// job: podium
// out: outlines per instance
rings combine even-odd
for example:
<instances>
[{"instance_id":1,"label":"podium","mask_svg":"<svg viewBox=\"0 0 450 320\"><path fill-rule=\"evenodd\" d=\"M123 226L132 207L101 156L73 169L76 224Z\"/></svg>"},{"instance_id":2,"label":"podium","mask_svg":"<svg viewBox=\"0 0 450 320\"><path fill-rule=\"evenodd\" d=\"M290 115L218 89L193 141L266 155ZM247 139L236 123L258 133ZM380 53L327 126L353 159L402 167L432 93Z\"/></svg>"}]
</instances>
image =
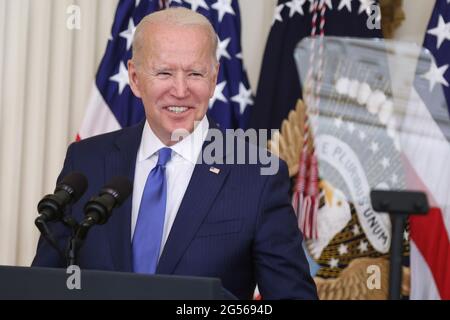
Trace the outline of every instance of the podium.
<instances>
[{"instance_id":1,"label":"podium","mask_svg":"<svg viewBox=\"0 0 450 320\"><path fill-rule=\"evenodd\" d=\"M231 294L222 288L220 279L214 278L168 275L148 275L120 272L89 270L81 270L79 279L80 289L69 289L67 283L73 273L66 273L66 269L62 269L27 267L0 266L0 300L19 299L42 300L46 299L67 300L78 300L85 299L104 300L108 299L119 300L211 300L217 300L234 299Z\"/></svg>"}]
</instances>

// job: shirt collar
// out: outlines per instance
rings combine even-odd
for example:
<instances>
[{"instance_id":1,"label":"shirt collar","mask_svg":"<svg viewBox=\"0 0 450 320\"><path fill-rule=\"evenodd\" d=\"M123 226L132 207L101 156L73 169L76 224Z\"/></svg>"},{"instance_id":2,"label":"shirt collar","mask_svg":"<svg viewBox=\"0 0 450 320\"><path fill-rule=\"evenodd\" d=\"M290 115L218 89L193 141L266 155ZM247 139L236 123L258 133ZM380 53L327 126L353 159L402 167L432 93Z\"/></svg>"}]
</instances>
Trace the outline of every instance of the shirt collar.
<instances>
[{"instance_id":1,"label":"shirt collar","mask_svg":"<svg viewBox=\"0 0 450 320\"><path fill-rule=\"evenodd\" d=\"M174 145L170 147L176 154L195 165L203 146L203 144L207 136L209 127L209 121L205 115L195 128L193 132ZM146 120L143 130L141 142L137 158L139 162L147 159L151 157L160 149L166 147L152 130L147 121Z\"/></svg>"}]
</instances>

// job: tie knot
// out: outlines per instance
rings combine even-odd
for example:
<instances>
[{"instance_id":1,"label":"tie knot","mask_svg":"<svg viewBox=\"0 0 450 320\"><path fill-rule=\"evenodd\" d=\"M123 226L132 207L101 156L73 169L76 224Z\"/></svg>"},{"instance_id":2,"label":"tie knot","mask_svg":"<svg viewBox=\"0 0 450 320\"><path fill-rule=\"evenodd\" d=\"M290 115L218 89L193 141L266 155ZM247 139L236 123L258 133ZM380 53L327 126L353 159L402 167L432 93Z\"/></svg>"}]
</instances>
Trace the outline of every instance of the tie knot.
<instances>
[{"instance_id":1,"label":"tie knot","mask_svg":"<svg viewBox=\"0 0 450 320\"><path fill-rule=\"evenodd\" d=\"M169 148L161 148L159 151L157 165L164 166L165 166L170 159L172 150Z\"/></svg>"}]
</instances>

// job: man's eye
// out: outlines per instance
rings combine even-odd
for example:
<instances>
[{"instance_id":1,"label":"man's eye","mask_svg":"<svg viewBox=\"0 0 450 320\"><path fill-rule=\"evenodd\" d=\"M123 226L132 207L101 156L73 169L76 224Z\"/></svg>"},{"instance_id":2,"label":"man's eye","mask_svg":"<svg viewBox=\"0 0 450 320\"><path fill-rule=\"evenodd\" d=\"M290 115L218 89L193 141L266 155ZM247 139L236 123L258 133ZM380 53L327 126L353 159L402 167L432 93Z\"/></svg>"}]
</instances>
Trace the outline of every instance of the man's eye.
<instances>
[{"instance_id":1,"label":"man's eye","mask_svg":"<svg viewBox=\"0 0 450 320\"><path fill-rule=\"evenodd\" d=\"M161 76L166 77L171 75L171 74L170 72L160 71L162 72L158 72L157 75L157 76Z\"/></svg>"},{"instance_id":2,"label":"man's eye","mask_svg":"<svg viewBox=\"0 0 450 320\"><path fill-rule=\"evenodd\" d=\"M193 72L189 74L191 75L189 76L194 77L203 77L203 74L198 72Z\"/></svg>"}]
</instances>

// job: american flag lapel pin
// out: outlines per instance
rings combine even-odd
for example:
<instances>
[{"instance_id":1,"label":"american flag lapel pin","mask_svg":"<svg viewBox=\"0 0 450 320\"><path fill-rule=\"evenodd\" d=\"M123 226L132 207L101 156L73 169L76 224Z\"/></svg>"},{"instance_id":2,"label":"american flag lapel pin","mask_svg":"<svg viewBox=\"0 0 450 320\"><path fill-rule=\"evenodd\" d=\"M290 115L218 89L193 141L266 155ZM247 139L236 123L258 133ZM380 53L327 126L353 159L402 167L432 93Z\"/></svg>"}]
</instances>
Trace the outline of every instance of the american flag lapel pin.
<instances>
[{"instance_id":1,"label":"american flag lapel pin","mask_svg":"<svg viewBox=\"0 0 450 320\"><path fill-rule=\"evenodd\" d=\"M220 173L220 169L219 169L215 167L210 167L209 171L215 174L219 174Z\"/></svg>"}]
</instances>

